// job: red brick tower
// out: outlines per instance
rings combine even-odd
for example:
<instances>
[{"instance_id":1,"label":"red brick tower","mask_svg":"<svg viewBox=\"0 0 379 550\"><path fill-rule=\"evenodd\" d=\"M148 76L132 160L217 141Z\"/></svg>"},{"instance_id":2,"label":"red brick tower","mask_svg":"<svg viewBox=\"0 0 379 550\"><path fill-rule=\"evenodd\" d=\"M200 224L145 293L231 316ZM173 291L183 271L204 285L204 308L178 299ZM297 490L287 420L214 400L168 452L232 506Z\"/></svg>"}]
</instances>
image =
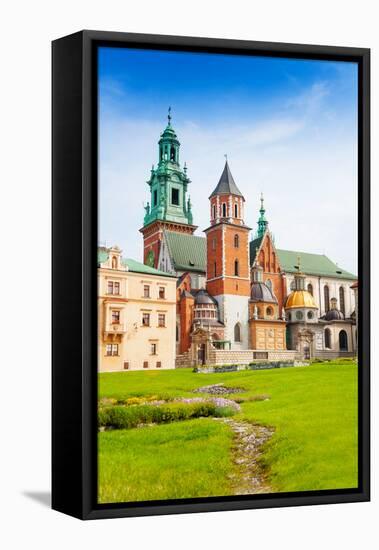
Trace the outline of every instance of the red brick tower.
<instances>
[{"instance_id":1,"label":"red brick tower","mask_svg":"<svg viewBox=\"0 0 379 550\"><path fill-rule=\"evenodd\" d=\"M207 241L207 291L218 301L220 312L221 320L225 325L225 338L231 341L234 349L248 349L249 345L248 326L248 304L250 295L249 254L249 236L250 228L244 223L244 206L245 200L234 180L227 161L220 179L220 181L210 197L210 208L211 226L205 230Z\"/></svg>"}]
</instances>

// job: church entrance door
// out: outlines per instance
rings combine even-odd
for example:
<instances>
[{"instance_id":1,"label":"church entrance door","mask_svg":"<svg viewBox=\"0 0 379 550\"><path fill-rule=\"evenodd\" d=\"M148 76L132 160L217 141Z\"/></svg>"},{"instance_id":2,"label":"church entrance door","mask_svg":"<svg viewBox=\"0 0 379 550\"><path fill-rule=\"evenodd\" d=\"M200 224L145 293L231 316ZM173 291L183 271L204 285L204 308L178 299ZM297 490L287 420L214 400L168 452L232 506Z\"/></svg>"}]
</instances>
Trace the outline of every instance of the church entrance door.
<instances>
[{"instance_id":1,"label":"church entrance door","mask_svg":"<svg viewBox=\"0 0 379 550\"><path fill-rule=\"evenodd\" d=\"M205 363L206 357L206 344L204 343L198 345L198 363L202 365L206 364Z\"/></svg>"}]
</instances>

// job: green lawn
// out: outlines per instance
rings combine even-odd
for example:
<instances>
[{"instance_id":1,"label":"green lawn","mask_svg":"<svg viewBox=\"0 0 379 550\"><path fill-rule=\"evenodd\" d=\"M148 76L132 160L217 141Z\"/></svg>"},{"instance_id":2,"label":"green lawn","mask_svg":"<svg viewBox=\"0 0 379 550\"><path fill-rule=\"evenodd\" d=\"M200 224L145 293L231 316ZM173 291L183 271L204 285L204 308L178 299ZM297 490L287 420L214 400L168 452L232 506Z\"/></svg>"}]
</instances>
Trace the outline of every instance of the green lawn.
<instances>
[{"instance_id":1,"label":"green lawn","mask_svg":"<svg viewBox=\"0 0 379 550\"><path fill-rule=\"evenodd\" d=\"M274 427L276 432L266 447L263 459L273 491L294 491L357 487L357 364L351 361L338 361L305 367L217 374L196 374L190 369L163 371L104 373L99 375L99 397L125 398L143 396L172 397L200 395L191 393L195 388L220 382L246 389L245 397L268 393L270 400L242 403L242 413L234 417ZM225 424L206 418L175 423L125 430L118 430L99 433L99 502L108 502L191 497L232 494L228 474L234 470L231 451L233 434Z\"/></svg>"}]
</instances>

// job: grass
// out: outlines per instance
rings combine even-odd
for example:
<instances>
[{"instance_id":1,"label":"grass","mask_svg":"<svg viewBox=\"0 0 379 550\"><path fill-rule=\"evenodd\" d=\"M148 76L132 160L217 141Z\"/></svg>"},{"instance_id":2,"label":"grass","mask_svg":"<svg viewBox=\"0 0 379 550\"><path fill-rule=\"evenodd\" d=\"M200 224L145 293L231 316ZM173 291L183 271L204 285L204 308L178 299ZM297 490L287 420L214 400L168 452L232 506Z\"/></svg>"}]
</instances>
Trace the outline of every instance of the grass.
<instances>
[{"instance_id":1,"label":"grass","mask_svg":"<svg viewBox=\"0 0 379 550\"><path fill-rule=\"evenodd\" d=\"M194 396L193 390L199 387L221 382L228 386L242 387L246 392L230 396L250 399L241 403L242 412L233 418L273 426L276 431L264 450L263 463L268 472L270 484L274 492L345 488L357 487L357 366L354 361L338 360L330 363L316 363L308 367L212 374L197 374L188 369L119 373L104 373L99 375L99 397L123 400L133 397L154 396L161 398ZM233 435L227 425L205 418L171 424L99 433L99 497L101 502L175 498L232 494L227 474L233 471L231 448ZM269 395L270 400L251 400L257 395Z\"/></svg>"},{"instance_id":2,"label":"grass","mask_svg":"<svg viewBox=\"0 0 379 550\"><path fill-rule=\"evenodd\" d=\"M227 426L209 419L204 418L163 425L127 430L117 430L99 433L99 502L103 503L195 497L218 496L227 494L230 490L228 478L231 468L229 449L232 442L232 434Z\"/></svg>"}]
</instances>

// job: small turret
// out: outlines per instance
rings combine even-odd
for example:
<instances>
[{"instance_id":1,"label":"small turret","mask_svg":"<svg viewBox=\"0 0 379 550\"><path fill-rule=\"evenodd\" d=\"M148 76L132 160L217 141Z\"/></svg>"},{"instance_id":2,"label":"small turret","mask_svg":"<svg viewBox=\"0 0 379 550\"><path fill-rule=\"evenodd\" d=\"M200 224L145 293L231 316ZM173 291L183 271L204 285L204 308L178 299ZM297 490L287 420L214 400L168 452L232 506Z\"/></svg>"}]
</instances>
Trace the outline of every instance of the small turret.
<instances>
[{"instance_id":1,"label":"small turret","mask_svg":"<svg viewBox=\"0 0 379 550\"><path fill-rule=\"evenodd\" d=\"M260 216L257 223L258 225L257 237L255 238L262 238L268 226L268 222L265 216L264 200L263 193L261 193L260 202L261 200L261 207L259 211L260 212Z\"/></svg>"}]
</instances>

